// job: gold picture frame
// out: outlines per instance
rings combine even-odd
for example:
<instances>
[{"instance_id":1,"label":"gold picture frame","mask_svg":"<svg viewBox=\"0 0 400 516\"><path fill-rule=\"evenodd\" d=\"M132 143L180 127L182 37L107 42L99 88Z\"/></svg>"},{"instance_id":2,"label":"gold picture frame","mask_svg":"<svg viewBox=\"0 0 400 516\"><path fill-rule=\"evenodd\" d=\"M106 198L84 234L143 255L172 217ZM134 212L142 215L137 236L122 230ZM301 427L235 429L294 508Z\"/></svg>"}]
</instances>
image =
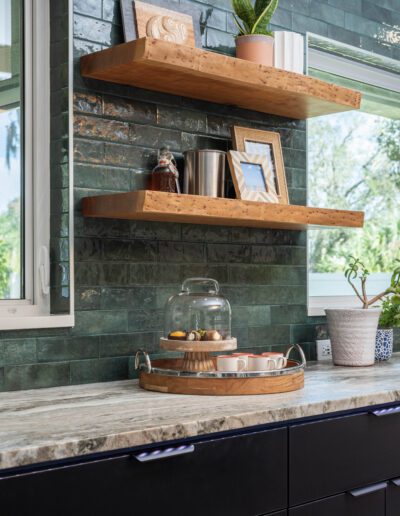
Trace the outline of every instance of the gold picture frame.
<instances>
[{"instance_id":1,"label":"gold picture frame","mask_svg":"<svg viewBox=\"0 0 400 516\"><path fill-rule=\"evenodd\" d=\"M271 170L270 170L267 157L235 151L228 151L228 160L237 198L244 200L274 203L279 203L279 199L276 192Z\"/></svg>"},{"instance_id":2,"label":"gold picture frame","mask_svg":"<svg viewBox=\"0 0 400 516\"><path fill-rule=\"evenodd\" d=\"M278 202L282 204L289 204L289 199L280 137L279 133L237 126L232 126L232 134L233 146L235 150L249 154L263 155L267 158L269 166L275 186L275 190L279 200Z\"/></svg>"}]
</instances>

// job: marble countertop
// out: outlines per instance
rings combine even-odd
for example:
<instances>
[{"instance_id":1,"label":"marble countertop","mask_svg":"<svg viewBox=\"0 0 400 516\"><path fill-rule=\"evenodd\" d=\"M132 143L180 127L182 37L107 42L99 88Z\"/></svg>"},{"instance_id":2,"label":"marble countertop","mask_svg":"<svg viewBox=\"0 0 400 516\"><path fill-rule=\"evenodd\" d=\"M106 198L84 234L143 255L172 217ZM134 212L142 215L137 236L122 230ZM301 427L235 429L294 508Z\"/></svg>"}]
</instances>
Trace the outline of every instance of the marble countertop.
<instances>
[{"instance_id":1,"label":"marble countertop","mask_svg":"<svg viewBox=\"0 0 400 516\"><path fill-rule=\"evenodd\" d=\"M176 395L155 393L141 390L136 380L4 393L0 395L0 469L8 468L82 455L195 436L216 432L328 413L396 401L400 401L400 353L387 363L381 363L369 368L352 368L336 367L326 364L312 364L306 368L305 389L289 393L269 395L222 397Z\"/></svg>"}]
</instances>

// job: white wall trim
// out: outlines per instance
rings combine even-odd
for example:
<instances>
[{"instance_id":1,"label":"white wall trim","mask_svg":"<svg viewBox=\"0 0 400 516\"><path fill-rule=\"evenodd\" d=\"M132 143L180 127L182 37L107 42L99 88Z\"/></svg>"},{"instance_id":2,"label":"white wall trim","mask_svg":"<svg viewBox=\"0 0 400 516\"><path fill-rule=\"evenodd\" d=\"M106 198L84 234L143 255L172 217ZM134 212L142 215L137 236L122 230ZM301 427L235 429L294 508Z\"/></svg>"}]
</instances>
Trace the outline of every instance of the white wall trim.
<instances>
[{"instance_id":1,"label":"white wall trim","mask_svg":"<svg viewBox=\"0 0 400 516\"><path fill-rule=\"evenodd\" d=\"M74 326L73 275L73 188L70 188L69 240L70 244L70 313L66 315L50 315L49 268L50 226L50 70L50 0L25 0L24 90L24 140L25 196L24 202L25 212L25 299L17 300L0 300L0 330L59 327ZM69 2L69 111L71 114L72 96L72 10ZM72 115L69 124L69 162L70 180L72 184Z\"/></svg>"},{"instance_id":2,"label":"white wall trim","mask_svg":"<svg viewBox=\"0 0 400 516\"><path fill-rule=\"evenodd\" d=\"M24 316L0 317L0 330L12 330L35 329L47 328L70 327L74 326L74 315L27 315Z\"/></svg>"},{"instance_id":3,"label":"white wall trim","mask_svg":"<svg viewBox=\"0 0 400 516\"><path fill-rule=\"evenodd\" d=\"M350 59L330 54L329 53L311 48L308 51L308 68L311 68L356 81L397 92L400 92L400 82L399 75L388 71L376 68L371 65L349 60Z\"/></svg>"}]
</instances>

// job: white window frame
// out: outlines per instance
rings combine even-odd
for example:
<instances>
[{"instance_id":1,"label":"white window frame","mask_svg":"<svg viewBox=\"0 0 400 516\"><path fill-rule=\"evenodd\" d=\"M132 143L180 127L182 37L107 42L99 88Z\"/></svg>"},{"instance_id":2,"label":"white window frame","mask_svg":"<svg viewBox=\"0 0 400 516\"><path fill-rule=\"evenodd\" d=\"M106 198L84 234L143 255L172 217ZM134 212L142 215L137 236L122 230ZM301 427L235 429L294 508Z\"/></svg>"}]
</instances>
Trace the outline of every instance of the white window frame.
<instances>
[{"instance_id":1,"label":"white window frame","mask_svg":"<svg viewBox=\"0 0 400 516\"><path fill-rule=\"evenodd\" d=\"M61 327L69 327L74 325L73 272L70 278L71 301L69 314L57 315L50 315L50 262L49 257L50 235L50 4L50 0L24 0L24 73L23 77L24 105L24 157L25 195L24 204L25 212L24 239L25 259L24 276L25 298L20 300L0 300L0 330L25 329ZM70 266L73 271L72 250L73 235L72 228L72 188L70 188ZM72 148L72 120L70 120L70 152ZM70 65L69 81L71 86L72 65ZM71 105L72 87L70 86L69 106ZM70 180L72 181L72 164L70 163ZM70 44L69 55L71 55L71 37Z\"/></svg>"},{"instance_id":2,"label":"white window frame","mask_svg":"<svg viewBox=\"0 0 400 516\"><path fill-rule=\"evenodd\" d=\"M347 58L309 47L307 53L307 70L311 68L361 82L400 93L400 79L398 74L386 70L389 69L396 69L398 62L388 58L384 58L368 52L333 42L338 47L342 46L345 52L350 51L360 58L360 60L373 62L377 60L381 62L383 68L379 68ZM360 307L360 302L356 295L312 296L308 294L308 316L325 316L324 308L347 307ZM382 283L390 284L390 273L387 274L380 274L378 278L371 274L370 281L377 286L371 289L371 297L379 291ZM324 274L312 273L308 271L307 284L308 290L310 274L314 274L314 278L318 277L321 282L321 289L324 290L324 281L327 286L332 280ZM328 43L328 39L309 34L308 38Z\"/></svg>"}]
</instances>

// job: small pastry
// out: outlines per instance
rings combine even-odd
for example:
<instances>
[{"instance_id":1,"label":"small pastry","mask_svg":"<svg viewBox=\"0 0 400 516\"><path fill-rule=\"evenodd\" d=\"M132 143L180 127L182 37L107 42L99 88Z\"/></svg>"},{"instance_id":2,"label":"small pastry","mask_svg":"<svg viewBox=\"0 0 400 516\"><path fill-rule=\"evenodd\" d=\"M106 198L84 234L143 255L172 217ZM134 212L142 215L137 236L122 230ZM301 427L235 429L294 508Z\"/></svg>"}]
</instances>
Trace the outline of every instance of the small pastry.
<instances>
[{"instance_id":1,"label":"small pastry","mask_svg":"<svg viewBox=\"0 0 400 516\"><path fill-rule=\"evenodd\" d=\"M174 332L170 332L168 336L168 339L175 340L186 340L186 332L180 331L172 331Z\"/></svg>"},{"instance_id":2,"label":"small pastry","mask_svg":"<svg viewBox=\"0 0 400 516\"><path fill-rule=\"evenodd\" d=\"M186 340L189 341L193 341L197 340L196 337L196 335L194 331L191 331L186 333Z\"/></svg>"},{"instance_id":3,"label":"small pastry","mask_svg":"<svg viewBox=\"0 0 400 516\"><path fill-rule=\"evenodd\" d=\"M201 335L200 331L195 330L191 332L194 336L194 340L196 341L200 341L201 339Z\"/></svg>"},{"instance_id":4,"label":"small pastry","mask_svg":"<svg viewBox=\"0 0 400 516\"><path fill-rule=\"evenodd\" d=\"M220 333L218 331L214 330L207 330L204 335L203 340L210 341L217 341L222 339L222 337Z\"/></svg>"}]
</instances>

